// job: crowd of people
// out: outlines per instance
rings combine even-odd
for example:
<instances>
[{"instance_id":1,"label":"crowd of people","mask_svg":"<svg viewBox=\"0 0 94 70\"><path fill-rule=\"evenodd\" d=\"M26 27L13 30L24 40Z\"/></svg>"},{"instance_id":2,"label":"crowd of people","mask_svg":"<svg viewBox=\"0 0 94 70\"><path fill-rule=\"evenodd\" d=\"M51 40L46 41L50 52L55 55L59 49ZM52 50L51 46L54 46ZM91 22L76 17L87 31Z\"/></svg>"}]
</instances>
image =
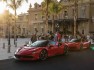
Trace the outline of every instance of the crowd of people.
<instances>
[{"instance_id":1,"label":"crowd of people","mask_svg":"<svg viewBox=\"0 0 94 70\"><path fill-rule=\"evenodd\" d=\"M38 40L51 40L61 42L68 42L72 39L74 38L72 34L68 34L68 35L66 34L62 34L58 31L54 33L50 32L49 32L46 34L41 33L40 35L37 35L37 33L31 35L31 41L32 43ZM86 35L88 36L86 36L82 34L81 36L79 35L76 36L76 38L79 38L90 41L93 41L94 36Z\"/></svg>"}]
</instances>

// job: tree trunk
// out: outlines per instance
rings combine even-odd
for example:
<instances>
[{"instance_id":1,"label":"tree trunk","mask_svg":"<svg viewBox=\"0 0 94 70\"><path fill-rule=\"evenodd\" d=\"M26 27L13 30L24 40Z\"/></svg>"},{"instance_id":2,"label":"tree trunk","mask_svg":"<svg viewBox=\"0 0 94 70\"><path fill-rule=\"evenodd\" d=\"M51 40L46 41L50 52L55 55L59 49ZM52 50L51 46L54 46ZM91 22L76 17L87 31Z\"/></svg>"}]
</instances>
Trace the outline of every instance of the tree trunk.
<instances>
[{"instance_id":1,"label":"tree trunk","mask_svg":"<svg viewBox=\"0 0 94 70\"><path fill-rule=\"evenodd\" d=\"M14 5L15 9L14 10L15 14L15 18L14 29L14 45L16 45L17 38L16 37L16 29L17 31L16 26L16 14L17 16L16 11L16 5L15 0L14 1L14 3L15 7Z\"/></svg>"},{"instance_id":2,"label":"tree trunk","mask_svg":"<svg viewBox=\"0 0 94 70\"><path fill-rule=\"evenodd\" d=\"M92 25L92 3L91 5L92 1L90 0L89 5L90 5L89 8L89 30L91 31L90 25Z\"/></svg>"},{"instance_id":3,"label":"tree trunk","mask_svg":"<svg viewBox=\"0 0 94 70\"><path fill-rule=\"evenodd\" d=\"M74 36L76 39L76 34L77 28L76 28L77 16L77 2L79 1L75 0L74 5L75 6L74 11Z\"/></svg>"},{"instance_id":4,"label":"tree trunk","mask_svg":"<svg viewBox=\"0 0 94 70\"><path fill-rule=\"evenodd\" d=\"M8 20L8 53L10 53L11 44L10 43L10 22ZM9 18L10 18L10 17L9 16Z\"/></svg>"},{"instance_id":5,"label":"tree trunk","mask_svg":"<svg viewBox=\"0 0 94 70\"><path fill-rule=\"evenodd\" d=\"M46 34L48 31L48 0L46 2Z\"/></svg>"},{"instance_id":6,"label":"tree trunk","mask_svg":"<svg viewBox=\"0 0 94 70\"><path fill-rule=\"evenodd\" d=\"M52 31L54 34L54 23L55 25L54 20L54 14L52 17Z\"/></svg>"}]
</instances>

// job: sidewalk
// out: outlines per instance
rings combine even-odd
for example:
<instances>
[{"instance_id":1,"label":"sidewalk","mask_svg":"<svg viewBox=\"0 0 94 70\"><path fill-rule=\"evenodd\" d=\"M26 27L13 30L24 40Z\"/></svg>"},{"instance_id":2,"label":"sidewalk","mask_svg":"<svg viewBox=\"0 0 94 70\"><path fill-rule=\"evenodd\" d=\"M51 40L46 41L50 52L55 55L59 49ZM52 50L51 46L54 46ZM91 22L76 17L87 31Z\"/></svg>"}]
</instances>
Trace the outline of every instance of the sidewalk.
<instances>
[{"instance_id":1,"label":"sidewalk","mask_svg":"<svg viewBox=\"0 0 94 70\"><path fill-rule=\"evenodd\" d=\"M14 53L17 48L20 47L30 40L30 38L19 38L17 41L17 47L14 46L14 39L12 37L11 42L11 52L10 53L6 52L8 51L8 43L7 39L0 38L0 60L9 59L9 58L13 58ZM5 43L5 50L3 47L3 43Z\"/></svg>"},{"instance_id":2,"label":"sidewalk","mask_svg":"<svg viewBox=\"0 0 94 70\"><path fill-rule=\"evenodd\" d=\"M25 44L25 43L30 41L30 38L19 38L17 41L17 47L14 46L14 39L11 39L11 53L6 52L8 51L8 43L7 39L4 39L0 38L0 60L9 59L9 58L13 58L14 53L17 48L20 47ZM94 42L92 42L91 48L94 48ZM3 47L3 43L5 43L5 50Z\"/></svg>"}]
</instances>

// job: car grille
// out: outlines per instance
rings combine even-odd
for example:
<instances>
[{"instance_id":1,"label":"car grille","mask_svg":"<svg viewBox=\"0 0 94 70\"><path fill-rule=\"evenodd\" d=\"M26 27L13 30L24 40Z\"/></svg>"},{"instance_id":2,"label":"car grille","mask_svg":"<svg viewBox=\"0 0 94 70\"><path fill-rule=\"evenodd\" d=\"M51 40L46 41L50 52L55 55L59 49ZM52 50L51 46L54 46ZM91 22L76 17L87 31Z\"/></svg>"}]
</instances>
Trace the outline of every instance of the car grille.
<instances>
[{"instance_id":1,"label":"car grille","mask_svg":"<svg viewBox=\"0 0 94 70\"><path fill-rule=\"evenodd\" d=\"M15 55L16 58L34 58L32 56L24 55Z\"/></svg>"}]
</instances>

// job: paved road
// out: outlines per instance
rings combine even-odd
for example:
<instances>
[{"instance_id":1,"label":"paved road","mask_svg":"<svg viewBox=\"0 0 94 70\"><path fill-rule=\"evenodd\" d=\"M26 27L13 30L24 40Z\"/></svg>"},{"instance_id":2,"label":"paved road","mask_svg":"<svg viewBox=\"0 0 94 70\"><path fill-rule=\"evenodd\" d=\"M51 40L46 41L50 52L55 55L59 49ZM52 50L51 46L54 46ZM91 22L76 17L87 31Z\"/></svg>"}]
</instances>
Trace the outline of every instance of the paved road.
<instances>
[{"instance_id":1,"label":"paved road","mask_svg":"<svg viewBox=\"0 0 94 70\"><path fill-rule=\"evenodd\" d=\"M14 39L12 38L10 39L11 45L11 49L10 47L11 53L7 53L8 51L8 42L6 38L0 38L0 60L12 58L14 53L17 48L22 46L23 45L27 42L30 41L30 38L18 38L17 41L17 47L15 47L14 43ZM3 48L3 43L5 43L5 48Z\"/></svg>"},{"instance_id":2,"label":"paved road","mask_svg":"<svg viewBox=\"0 0 94 70\"><path fill-rule=\"evenodd\" d=\"M0 60L0 70L8 70L6 69L11 70L94 70L94 51L90 50L83 50L85 51L75 52L75 51L70 53L70 54L66 56L62 55L54 57L48 58L47 60L43 61L23 61L17 62L19 61L15 62L14 59Z\"/></svg>"}]
</instances>

